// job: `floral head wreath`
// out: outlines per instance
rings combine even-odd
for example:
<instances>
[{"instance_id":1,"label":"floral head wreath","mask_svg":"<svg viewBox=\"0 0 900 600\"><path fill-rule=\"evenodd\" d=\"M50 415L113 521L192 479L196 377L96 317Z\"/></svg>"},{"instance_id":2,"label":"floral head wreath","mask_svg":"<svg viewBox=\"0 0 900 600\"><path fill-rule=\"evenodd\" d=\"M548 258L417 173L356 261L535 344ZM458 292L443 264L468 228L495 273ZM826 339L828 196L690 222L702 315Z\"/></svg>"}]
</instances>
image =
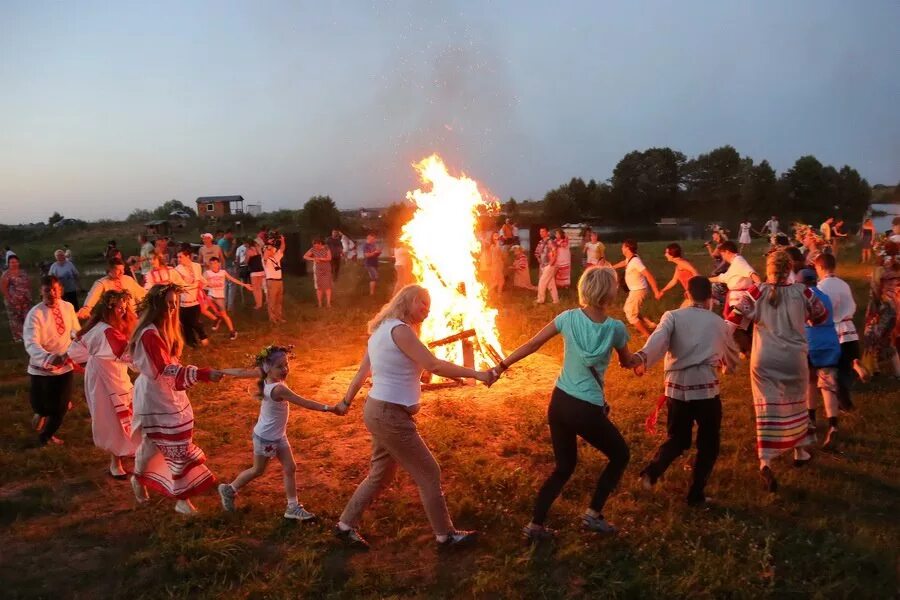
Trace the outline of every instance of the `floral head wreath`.
<instances>
[{"instance_id":1,"label":"floral head wreath","mask_svg":"<svg viewBox=\"0 0 900 600\"><path fill-rule=\"evenodd\" d=\"M280 353L285 353L289 358L293 357L293 345L282 346L274 344L270 344L265 347L256 354L253 357L255 365L265 372L268 372L268 360L274 355Z\"/></svg>"},{"instance_id":2,"label":"floral head wreath","mask_svg":"<svg viewBox=\"0 0 900 600\"><path fill-rule=\"evenodd\" d=\"M91 309L91 316L94 317L100 318L105 311L113 309L120 301L127 301L132 298L131 294L125 290L108 290L102 294L99 302Z\"/></svg>"},{"instance_id":3,"label":"floral head wreath","mask_svg":"<svg viewBox=\"0 0 900 600\"><path fill-rule=\"evenodd\" d=\"M142 313L149 308L150 305L162 299L171 291L173 291L177 294L183 293L183 287L173 283L153 285L148 292L140 302L137 308L138 313Z\"/></svg>"}]
</instances>

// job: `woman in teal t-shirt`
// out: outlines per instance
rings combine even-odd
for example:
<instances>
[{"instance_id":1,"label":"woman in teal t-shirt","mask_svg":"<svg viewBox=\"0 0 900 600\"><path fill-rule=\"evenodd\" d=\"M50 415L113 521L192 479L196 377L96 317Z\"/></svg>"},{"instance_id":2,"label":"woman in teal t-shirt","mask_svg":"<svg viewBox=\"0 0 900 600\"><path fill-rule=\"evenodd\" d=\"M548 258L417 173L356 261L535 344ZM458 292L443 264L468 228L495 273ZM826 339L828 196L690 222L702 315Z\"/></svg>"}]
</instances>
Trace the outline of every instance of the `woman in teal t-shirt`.
<instances>
[{"instance_id":1,"label":"woman in teal t-shirt","mask_svg":"<svg viewBox=\"0 0 900 600\"><path fill-rule=\"evenodd\" d=\"M516 362L535 352L556 334L562 334L565 344L563 368L556 382L547 412L556 464L554 471L543 484L536 499L532 520L522 531L528 540L537 540L553 536L554 532L543 525L549 509L574 471L577 461L577 438L580 437L606 455L609 461L599 479L589 507L581 519L587 530L606 533L616 532L616 528L603 518L602 510L609 495L621 479L630 457L628 446L617 428L608 419L609 410L604 393L603 379L613 350L618 354L620 364L629 365L632 354L627 346L629 337L623 322L607 316L607 307L616 297L618 282L614 269L597 267L585 271L577 284L581 308L562 312L538 333L495 367L498 373L502 373Z\"/></svg>"}]
</instances>

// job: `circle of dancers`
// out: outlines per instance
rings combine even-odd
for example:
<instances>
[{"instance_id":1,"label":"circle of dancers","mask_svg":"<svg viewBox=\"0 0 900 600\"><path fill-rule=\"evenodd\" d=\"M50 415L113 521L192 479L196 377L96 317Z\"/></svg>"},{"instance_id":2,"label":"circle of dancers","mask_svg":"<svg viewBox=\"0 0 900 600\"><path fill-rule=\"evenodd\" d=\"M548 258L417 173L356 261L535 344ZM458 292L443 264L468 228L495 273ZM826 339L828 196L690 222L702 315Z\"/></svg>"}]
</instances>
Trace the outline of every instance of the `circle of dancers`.
<instances>
[{"instance_id":1,"label":"circle of dancers","mask_svg":"<svg viewBox=\"0 0 900 600\"><path fill-rule=\"evenodd\" d=\"M193 496L216 491L225 511L234 511L274 457L280 463L286 496L285 518L306 522L317 519L297 498L296 465L287 431L291 405L343 417L350 413L366 380L372 381L361 412L372 446L368 473L349 496L333 532L351 547L370 547L360 529L364 513L402 467L414 480L438 547L464 546L476 540L478 532L457 528L447 509L439 465L416 426L423 370L445 378L470 378L491 387L507 371L558 335L564 339L564 357L546 410L555 466L536 493L532 514L521 535L534 543L557 535L546 525L553 504L577 467L579 438L607 457L580 521L585 530L606 535L618 531L603 510L631 461L629 446L616 425L604 381L612 359L639 377L660 361L664 366L663 389L656 408L668 410L666 439L638 473L641 487L652 490L675 459L697 446L686 501L691 506L707 506L706 488L719 454L722 414L719 376L733 373L742 356L748 358L761 486L770 493L778 490L779 455L791 454L795 468L809 464L815 442L819 397L827 419L823 446L834 451L840 442L839 412L854 409L850 390L856 379L866 380L881 360L899 377L897 310L900 297L899 239L880 239L863 340L875 362L866 369L853 319L856 306L848 284L836 276L835 229L828 220L828 240L810 228L795 227L800 247L783 243L775 216L765 225L772 241L764 273L759 275L740 253L750 241L751 223L743 222L738 246L719 228L707 248L717 265L713 276L703 276L686 259L679 244L668 244L664 256L675 268L671 280L660 288L640 257L636 240L622 242L623 261L611 266L595 232L585 236L585 269L577 283L578 307L557 314L531 338L490 369L477 370L438 359L418 336L430 309L429 291L415 283L398 284L392 297L369 322L366 350L342 400L332 405L304 397L286 384L295 357L290 346L269 345L257 354L252 367L208 368L181 363L184 346L209 343L199 318L206 313L237 336L228 312L226 289L241 287L252 292L258 310L263 285L272 322L283 322L281 262L286 247L283 235L244 245L239 279L224 269L225 253L204 234L197 264L189 248L178 249L174 268L160 247L141 237L140 285L125 272L131 267L113 245L106 275L93 284L82 307L67 299L66 277L77 277L64 251L40 284L41 301L29 309L28 281L15 254L6 256L7 269L0 280L14 338L22 340L27 351L33 423L40 445L64 443L56 436L70 407L75 371L83 367L85 396L91 416L94 445L109 454L109 476L129 481L137 503L144 504L152 493L174 500L177 513L194 514ZM194 385L216 384L227 378L255 379L259 417L248 439L254 448L247 467L227 483L217 481L193 439L194 413L188 393ZM564 232L541 229L535 255L540 265L537 302L558 301L559 272L568 278L572 257ZM502 291L503 257L495 248L504 242L512 254L515 285L533 290L520 240L505 229L489 238L481 265L494 289ZM344 252L339 231L316 241L304 257L313 263L318 304L330 306L336 252ZM684 297L680 308L665 312L657 325L641 313L650 291L657 299L680 286ZM640 349L630 350L628 325L608 314L621 287L616 269L624 269L626 321L646 339ZM377 258L381 252L371 235L361 249L372 292L378 279ZM411 278L409 253L401 250L398 277ZM862 251L871 253L876 245L873 233ZM134 457L130 474L122 460ZM139 373L132 384L129 368Z\"/></svg>"}]
</instances>

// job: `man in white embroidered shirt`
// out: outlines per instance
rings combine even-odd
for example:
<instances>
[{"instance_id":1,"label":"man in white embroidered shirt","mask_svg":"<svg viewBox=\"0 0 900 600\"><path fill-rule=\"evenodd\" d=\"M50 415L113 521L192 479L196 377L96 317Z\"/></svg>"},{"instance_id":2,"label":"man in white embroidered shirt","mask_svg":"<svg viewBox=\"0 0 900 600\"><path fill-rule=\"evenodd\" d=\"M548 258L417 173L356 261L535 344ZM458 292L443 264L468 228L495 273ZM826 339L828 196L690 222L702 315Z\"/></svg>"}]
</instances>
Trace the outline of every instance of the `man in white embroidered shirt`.
<instances>
[{"instance_id":1,"label":"man in white embroidered shirt","mask_svg":"<svg viewBox=\"0 0 900 600\"><path fill-rule=\"evenodd\" d=\"M713 283L724 283L728 288L723 314L727 323L733 311L733 307L740 299L744 291L748 289L755 283L760 283L761 279L754 269L738 251L737 247L733 241L727 240L718 245L717 249L723 259L729 266L727 270L720 275L708 278ZM749 319L743 318L733 334L742 352L749 353L751 345ZM729 323L729 327L735 327Z\"/></svg>"},{"instance_id":2,"label":"man in white embroidered shirt","mask_svg":"<svg viewBox=\"0 0 900 600\"><path fill-rule=\"evenodd\" d=\"M64 443L54 435L61 425L68 408L73 386L72 363L68 351L73 338L80 327L73 305L61 299L62 287L55 276L45 276L41 281L41 302L33 307L26 316L23 333L24 344L29 357L28 372L30 379L30 400L34 413L32 425L38 432L39 443L44 446L49 442L60 444Z\"/></svg>"},{"instance_id":3,"label":"man in white embroidered shirt","mask_svg":"<svg viewBox=\"0 0 900 600\"><path fill-rule=\"evenodd\" d=\"M639 376L649 367L665 357L665 394L668 413L667 424L667 438L640 476L645 489L651 489L673 461L691 446L693 422L697 423L697 453L693 469L693 479L687 498L688 503L694 507L706 503L705 488L719 452L722 408L719 392L718 369L725 373L733 371L738 359L738 352L725 321L711 310L711 283L706 277L696 276L688 281L688 293L692 302L691 306L666 312L642 349L635 354L631 365Z\"/></svg>"}]
</instances>

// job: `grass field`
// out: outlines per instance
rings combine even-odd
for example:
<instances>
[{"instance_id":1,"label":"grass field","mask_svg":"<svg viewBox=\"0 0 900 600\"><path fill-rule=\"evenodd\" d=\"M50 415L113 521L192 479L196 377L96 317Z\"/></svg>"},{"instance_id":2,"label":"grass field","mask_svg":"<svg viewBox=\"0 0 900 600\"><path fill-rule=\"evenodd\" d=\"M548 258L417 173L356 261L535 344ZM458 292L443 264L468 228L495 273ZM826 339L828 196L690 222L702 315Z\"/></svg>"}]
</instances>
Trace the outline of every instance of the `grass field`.
<instances>
[{"instance_id":1,"label":"grass field","mask_svg":"<svg viewBox=\"0 0 900 600\"><path fill-rule=\"evenodd\" d=\"M581 533L577 522L605 460L594 449L581 446L579 468L552 510L549 525L561 531L555 543L526 547L518 532L528 520L536 489L553 467L545 410L563 352L559 338L516 367L490 390L480 386L424 393L419 428L443 468L444 487L456 525L484 532L476 547L451 554L438 553L411 479L404 474L366 513L361 529L374 546L366 555L347 551L331 537L331 527L368 465L369 437L360 417L362 394L346 418L294 409L288 431L298 463L300 501L322 517L320 523L302 527L282 519L284 494L277 466L242 491L237 514L223 514L215 495L198 498L199 515L189 519L173 512L173 502L155 497L149 505L136 507L129 485L106 477L107 456L92 446L88 412L80 388L60 433L64 447L34 448L23 349L11 342L3 325L0 344L0 532L0 580L5 598L313 597L664 598L888 598L897 596L900 489L899 384L883 376L856 390L857 411L842 418L842 453L815 452L812 466L795 471L785 456L775 464L782 488L776 496L763 492L758 484L753 417L746 364L724 381L722 450L708 490L717 508L692 510L683 502L690 474L679 459L653 493L641 491L636 475L663 438L646 434L642 424L663 384L660 366L641 379L613 364L606 377L613 418L631 447L632 462L604 514L622 529L614 538ZM242 337L230 343L222 331L214 332L211 348L186 353L187 363L230 368L248 364L248 356L270 341L296 344L297 355L289 383L297 392L331 404L341 398L366 342L365 322L386 298L392 275L387 264L378 297L368 298L362 268L347 264L336 289L336 307L329 312L316 309L309 279L291 279L287 283L286 326L271 328L262 316L243 309L236 319ZM212 470L226 481L251 463L250 433L259 409L250 381L229 381L216 385L199 385L190 392L196 415L195 441L207 452ZM553 317L557 307L533 305L533 295L515 290L504 293L499 326L505 350L510 351ZM856 251L845 251L855 261L840 269L864 309L866 268L855 264ZM661 258L663 243L641 245L641 254L662 283L672 270ZM699 243L687 243L687 255L704 271L709 263ZM649 302L653 318L678 303L674 292L660 303ZM563 308L575 306L574 292L563 293ZM753 246L753 262L761 267L761 246Z\"/></svg>"}]
</instances>

